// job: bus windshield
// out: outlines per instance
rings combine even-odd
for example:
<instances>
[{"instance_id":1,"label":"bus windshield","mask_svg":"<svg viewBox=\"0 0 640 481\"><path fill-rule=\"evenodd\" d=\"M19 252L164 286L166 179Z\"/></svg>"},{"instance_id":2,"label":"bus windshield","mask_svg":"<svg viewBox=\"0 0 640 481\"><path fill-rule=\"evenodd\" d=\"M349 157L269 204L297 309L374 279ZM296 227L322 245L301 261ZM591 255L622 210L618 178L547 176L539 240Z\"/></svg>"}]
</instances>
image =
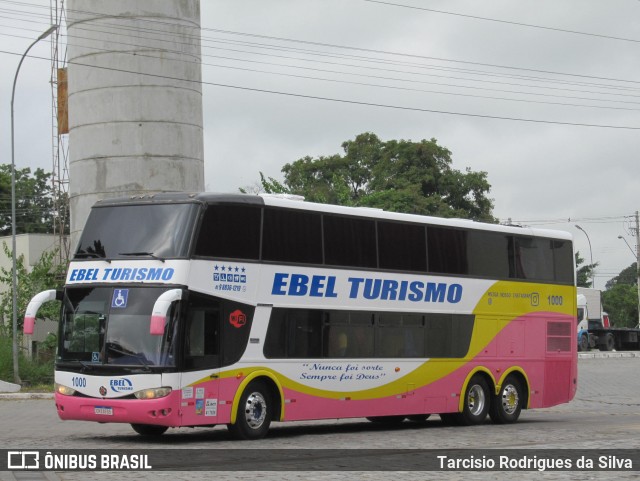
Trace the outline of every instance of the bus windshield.
<instances>
[{"instance_id":1,"label":"bus windshield","mask_svg":"<svg viewBox=\"0 0 640 481\"><path fill-rule=\"evenodd\" d=\"M154 366L175 367L175 351L177 323L177 306L169 314L163 335L150 335L150 314L156 300L168 288L148 287L123 288L113 287L96 287L92 288L68 288L65 293L60 331L59 361L78 361L96 366L101 365Z\"/></svg>"},{"instance_id":2,"label":"bus windshield","mask_svg":"<svg viewBox=\"0 0 640 481\"><path fill-rule=\"evenodd\" d=\"M195 204L159 204L155 205L118 205L92 208L75 254L76 259L92 258L121 259L134 256L158 258L183 258L187 256L194 223L199 207Z\"/></svg>"}]
</instances>

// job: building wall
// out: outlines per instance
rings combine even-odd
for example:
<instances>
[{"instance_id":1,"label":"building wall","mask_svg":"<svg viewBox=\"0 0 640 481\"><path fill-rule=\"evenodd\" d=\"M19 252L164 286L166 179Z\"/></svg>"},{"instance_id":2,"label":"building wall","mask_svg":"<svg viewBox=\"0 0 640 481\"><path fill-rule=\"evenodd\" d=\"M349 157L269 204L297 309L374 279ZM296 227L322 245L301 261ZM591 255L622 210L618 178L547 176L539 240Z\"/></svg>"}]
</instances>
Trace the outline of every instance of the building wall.
<instances>
[{"instance_id":1,"label":"building wall","mask_svg":"<svg viewBox=\"0 0 640 481\"><path fill-rule=\"evenodd\" d=\"M21 234L16 236L16 257L24 255L25 265L28 271L38 262L44 252L50 251L56 248L58 236L47 234ZM48 320L44 321L39 319L35 324L34 335L23 338L23 346L31 354L34 341L39 342L44 340L50 332L57 332L58 320ZM12 247L12 240L11 236L0 237L0 246L2 250L0 253L0 268L6 269L10 273L12 269L12 258L5 255L3 246L6 245L10 251ZM0 284L0 292L5 292L11 290L11 285ZM3 320L6 324L11 324L12 318Z\"/></svg>"}]
</instances>

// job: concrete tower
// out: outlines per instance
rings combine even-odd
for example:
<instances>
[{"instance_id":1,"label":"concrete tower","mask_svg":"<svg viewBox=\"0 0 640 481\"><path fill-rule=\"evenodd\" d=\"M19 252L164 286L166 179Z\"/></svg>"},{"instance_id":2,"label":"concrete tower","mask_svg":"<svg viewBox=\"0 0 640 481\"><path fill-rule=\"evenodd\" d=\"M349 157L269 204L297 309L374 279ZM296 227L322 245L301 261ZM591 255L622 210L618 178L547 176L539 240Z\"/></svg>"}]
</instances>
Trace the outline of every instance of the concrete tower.
<instances>
[{"instance_id":1,"label":"concrete tower","mask_svg":"<svg viewBox=\"0 0 640 481\"><path fill-rule=\"evenodd\" d=\"M200 191L204 188L200 28L200 0L67 0L68 31L69 95L69 180L71 227L71 248L74 249L91 207L97 200L109 197L146 194L170 191Z\"/></svg>"}]
</instances>

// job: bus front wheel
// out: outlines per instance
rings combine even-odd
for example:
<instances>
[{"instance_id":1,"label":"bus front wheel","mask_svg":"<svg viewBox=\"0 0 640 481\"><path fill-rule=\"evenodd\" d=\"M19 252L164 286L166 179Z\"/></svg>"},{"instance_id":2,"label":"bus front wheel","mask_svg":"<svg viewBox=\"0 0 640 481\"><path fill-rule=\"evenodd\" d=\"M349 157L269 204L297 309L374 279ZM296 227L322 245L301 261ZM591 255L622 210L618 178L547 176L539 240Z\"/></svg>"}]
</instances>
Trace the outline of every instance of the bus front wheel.
<instances>
[{"instance_id":1,"label":"bus front wheel","mask_svg":"<svg viewBox=\"0 0 640 481\"><path fill-rule=\"evenodd\" d=\"M139 424L131 424L134 431L143 436L153 437L162 435L169 428L166 426L153 425Z\"/></svg>"},{"instance_id":2,"label":"bus front wheel","mask_svg":"<svg viewBox=\"0 0 640 481\"><path fill-rule=\"evenodd\" d=\"M487 382L483 376L479 375L474 375L469 382L464 394L464 404L462 412L458 416L461 425L476 425L484 422L489 411L490 401L490 394Z\"/></svg>"},{"instance_id":3,"label":"bus front wheel","mask_svg":"<svg viewBox=\"0 0 640 481\"><path fill-rule=\"evenodd\" d=\"M263 438L267 433L271 422L273 406L271 400L270 392L265 383L259 380L255 380L248 384L239 401L236 423L228 425L228 429L235 438L247 440Z\"/></svg>"},{"instance_id":4,"label":"bus front wheel","mask_svg":"<svg viewBox=\"0 0 640 481\"><path fill-rule=\"evenodd\" d=\"M510 375L506 378L501 387L499 394L495 396L491 405L490 416L493 422L499 424L506 424L515 423L518 419L521 412L522 406L524 399L520 382L515 377Z\"/></svg>"}]
</instances>

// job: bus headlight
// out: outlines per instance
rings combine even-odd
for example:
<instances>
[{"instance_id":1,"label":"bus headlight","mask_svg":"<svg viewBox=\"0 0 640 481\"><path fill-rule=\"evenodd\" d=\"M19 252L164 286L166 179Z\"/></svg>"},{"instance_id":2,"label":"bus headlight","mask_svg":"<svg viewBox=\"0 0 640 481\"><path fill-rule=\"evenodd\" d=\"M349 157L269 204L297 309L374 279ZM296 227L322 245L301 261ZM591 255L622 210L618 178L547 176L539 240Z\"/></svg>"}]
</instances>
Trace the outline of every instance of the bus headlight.
<instances>
[{"instance_id":1,"label":"bus headlight","mask_svg":"<svg viewBox=\"0 0 640 481\"><path fill-rule=\"evenodd\" d=\"M61 384L55 383L55 392L59 394L69 396L74 395L76 391L74 391L76 390Z\"/></svg>"},{"instance_id":2,"label":"bus headlight","mask_svg":"<svg viewBox=\"0 0 640 481\"><path fill-rule=\"evenodd\" d=\"M172 389L169 387L163 387L159 388L154 388L141 390L134 393L135 397L138 399L154 399L161 398L167 396L171 393Z\"/></svg>"}]
</instances>

